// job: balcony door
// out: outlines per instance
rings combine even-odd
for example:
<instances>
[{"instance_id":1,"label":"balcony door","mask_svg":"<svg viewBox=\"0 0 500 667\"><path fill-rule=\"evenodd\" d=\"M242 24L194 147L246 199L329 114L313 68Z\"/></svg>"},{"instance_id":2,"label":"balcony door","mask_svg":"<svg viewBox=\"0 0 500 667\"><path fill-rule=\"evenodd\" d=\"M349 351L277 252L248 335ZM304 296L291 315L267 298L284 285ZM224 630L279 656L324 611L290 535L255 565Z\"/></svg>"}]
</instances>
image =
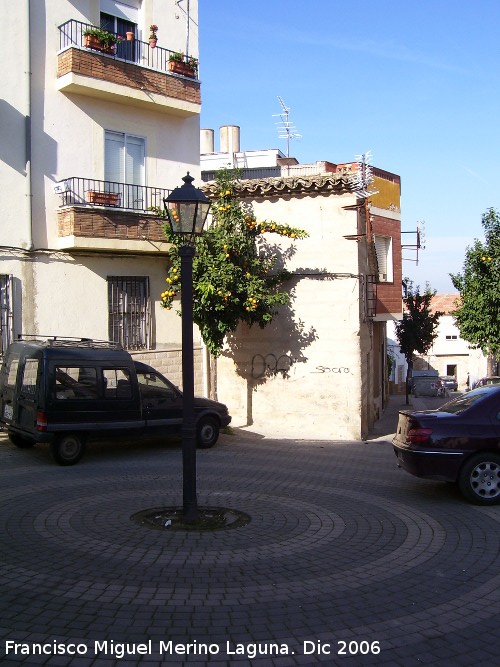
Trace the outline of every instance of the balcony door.
<instances>
[{"instance_id":1,"label":"balcony door","mask_svg":"<svg viewBox=\"0 0 500 667\"><path fill-rule=\"evenodd\" d=\"M101 11L100 18L100 25L101 29L114 33L123 38L117 43L116 50L116 56L125 60L136 61L137 52L135 39L137 38L137 25L132 21L109 14ZM134 40L130 41L125 39L127 31L134 33Z\"/></svg>"},{"instance_id":2,"label":"balcony door","mask_svg":"<svg viewBox=\"0 0 500 667\"><path fill-rule=\"evenodd\" d=\"M135 209L143 209L145 205L145 142L144 138L112 131L105 131L105 172L104 177L110 192L116 192L120 194L120 207Z\"/></svg>"}]
</instances>

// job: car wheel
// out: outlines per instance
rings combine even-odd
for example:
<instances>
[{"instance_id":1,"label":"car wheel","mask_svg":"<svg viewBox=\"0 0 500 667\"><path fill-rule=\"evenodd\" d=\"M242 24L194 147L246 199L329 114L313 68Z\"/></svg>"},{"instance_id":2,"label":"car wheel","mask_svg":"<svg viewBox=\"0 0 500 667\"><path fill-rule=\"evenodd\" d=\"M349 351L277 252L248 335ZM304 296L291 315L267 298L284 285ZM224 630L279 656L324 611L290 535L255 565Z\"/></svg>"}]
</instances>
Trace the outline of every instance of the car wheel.
<instances>
[{"instance_id":1,"label":"car wheel","mask_svg":"<svg viewBox=\"0 0 500 667\"><path fill-rule=\"evenodd\" d=\"M9 440L18 448L30 448L34 446L35 442L31 440L26 439L21 436L17 434L12 433L8 433Z\"/></svg>"},{"instance_id":2,"label":"car wheel","mask_svg":"<svg viewBox=\"0 0 500 667\"><path fill-rule=\"evenodd\" d=\"M487 505L492 505L500 503L500 455L486 452L472 457L463 466L460 472L458 481L460 490L466 499L476 504Z\"/></svg>"},{"instance_id":3,"label":"car wheel","mask_svg":"<svg viewBox=\"0 0 500 667\"><path fill-rule=\"evenodd\" d=\"M82 437L76 434L68 434L58 437L51 445L51 452L54 459L58 464L65 466L76 464L83 456L85 449L85 443Z\"/></svg>"},{"instance_id":4,"label":"car wheel","mask_svg":"<svg viewBox=\"0 0 500 667\"><path fill-rule=\"evenodd\" d=\"M202 417L197 425L197 446L202 449L212 447L217 442L219 435L219 425L216 419L212 417Z\"/></svg>"}]
</instances>

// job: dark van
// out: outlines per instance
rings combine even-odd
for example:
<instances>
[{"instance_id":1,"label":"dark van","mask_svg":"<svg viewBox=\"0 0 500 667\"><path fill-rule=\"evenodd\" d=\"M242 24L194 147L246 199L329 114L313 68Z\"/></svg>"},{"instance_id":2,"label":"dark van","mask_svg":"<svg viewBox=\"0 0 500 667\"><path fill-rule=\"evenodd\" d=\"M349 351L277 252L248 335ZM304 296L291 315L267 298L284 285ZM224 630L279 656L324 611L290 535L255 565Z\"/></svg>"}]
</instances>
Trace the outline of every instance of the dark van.
<instances>
[{"instance_id":1,"label":"dark van","mask_svg":"<svg viewBox=\"0 0 500 667\"><path fill-rule=\"evenodd\" d=\"M134 437L180 434L182 423L183 403L182 392L151 366L133 360L130 354L119 345L111 342L82 339L75 340L54 338L19 340L8 347L0 373L0 421L7 430L10 439L17 447L28 448L38 443L49 443L54 460L63 466L77 463L83 455L87 440L121 436ZM226 405L204 398L195 398L195 410L197 447L208 448L216 443L220 430L231 422Z\"/></svg>"}]
</instances>

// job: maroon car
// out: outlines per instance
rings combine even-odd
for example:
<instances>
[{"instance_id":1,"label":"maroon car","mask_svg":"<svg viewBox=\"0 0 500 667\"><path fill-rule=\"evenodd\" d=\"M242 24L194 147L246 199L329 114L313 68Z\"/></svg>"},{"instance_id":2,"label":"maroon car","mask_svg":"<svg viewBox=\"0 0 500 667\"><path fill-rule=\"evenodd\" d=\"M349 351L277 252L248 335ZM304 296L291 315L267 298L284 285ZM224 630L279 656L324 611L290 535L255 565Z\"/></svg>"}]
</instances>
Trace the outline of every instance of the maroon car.
<instances>
[{"instance_id":1,"label":"maroon car","mask_svg":"<svg viewBox=\"0 0 500 667\"><path fill-rule=\"evenodd\" d=\"M448 402L436 410L416 411L400 410L397 429L393 444L399 467L418 477L458 483L460 490L466 499L477 504L491 505L500 503L500 385L481 387Z\"/></svg>"}]
</instances>

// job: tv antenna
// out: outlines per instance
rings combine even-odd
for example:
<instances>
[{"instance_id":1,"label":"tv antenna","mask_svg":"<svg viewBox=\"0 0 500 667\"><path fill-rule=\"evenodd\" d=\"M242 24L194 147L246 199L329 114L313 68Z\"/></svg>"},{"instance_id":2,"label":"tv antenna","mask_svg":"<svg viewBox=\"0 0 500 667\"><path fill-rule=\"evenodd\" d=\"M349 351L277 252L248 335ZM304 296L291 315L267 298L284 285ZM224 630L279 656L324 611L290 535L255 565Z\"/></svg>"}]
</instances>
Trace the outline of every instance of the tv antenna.
<instances>
[{"instance_id":1,"label":"tv antenna","mask_svg":"<svg viewBox=\"0 0 500 667\"><path fill-rule=\"evenodd\" d=\"M295 127L289 118L290 109L285 104L282 98L277 96L282 108L282 112L278 114L273 114L273 117L277 117L281 118L276 123L278 129L279 138L286 139L287 144L286 157L290 157L290 139L299 139L303 136L297 132Z\"/></svg>"}]
</instances>

